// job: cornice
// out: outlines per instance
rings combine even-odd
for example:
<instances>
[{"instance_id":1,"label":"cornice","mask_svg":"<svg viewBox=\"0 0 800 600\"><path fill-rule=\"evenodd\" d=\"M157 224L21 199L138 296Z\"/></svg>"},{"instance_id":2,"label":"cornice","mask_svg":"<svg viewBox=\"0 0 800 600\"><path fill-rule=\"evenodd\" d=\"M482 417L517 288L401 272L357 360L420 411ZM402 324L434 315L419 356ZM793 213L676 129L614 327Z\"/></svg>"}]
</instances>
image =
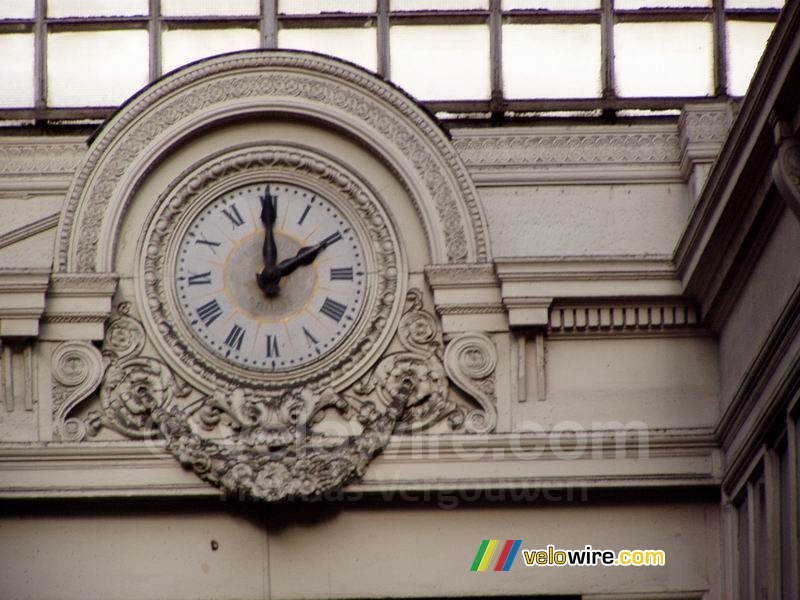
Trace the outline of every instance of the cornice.
<instances>
[{"instance_id":1,"label":"cornice","mask_svg":"<svg viewBox=\"0 0 800 600\"><path fill-rule=\"evenodd\" d=\"M591 306L556 306L551 308L549 314L548 335L552 337L580 335L603 336L636 335L665 335L670 336L682 331L697 332L700 328L697 309L693 304L680 301L673 302L643 302L627 305L615 304Z\"/></svg>"},{"instance_id":2,"label":"cornice","mask_svg":"<svg viewBox=\"0 0 800 600\"><path fill-rule=\"evenodd\" d=\"M495 258L497 274L501 284L504 301L513 296L545 297L557 298L658 296L677 297L683 292L670 256L552 256L532 258Z\"/></svg>"},{"instance_id":3,"label":"cornice","mask_svg":"<svg viewBox=\"0 0 800 600\"><path fill-rule=\"evenodd\" d=\"M682 181L679 167L680 159L680 140L678 128L673 124L655 125L519 127L496 129L452 129L453 143L476 183L481 186L506 185L576 183L600 183L641 181L664 182Z\"/></svg>"},{"instance_id":4,"label":"cornice","mask_svg":"<svg viewBox=\"0 0 800 600\"><path fill-rule=\"evenodd\" d=\"M387 448L375 460L363 478L345 487L344 492L378 493L393 490L519 489L567 486L594 488L605 488L719 485L719 458L712 431L705 429L672 429L646 431L646 446L637 437L615 431L572 433L559 433L557 441L550 433L434 436L393 436ZM0 491L0 498L28 497L219 496L219 490L198 480L172 460L161 446L132 442L99 443L0 444L0 470L4 483ZM578 447L586 448L582 455L565 459L563 453ZM648 460L642 460L640 452L646 449Z\"/></svg>"}]
</instances>

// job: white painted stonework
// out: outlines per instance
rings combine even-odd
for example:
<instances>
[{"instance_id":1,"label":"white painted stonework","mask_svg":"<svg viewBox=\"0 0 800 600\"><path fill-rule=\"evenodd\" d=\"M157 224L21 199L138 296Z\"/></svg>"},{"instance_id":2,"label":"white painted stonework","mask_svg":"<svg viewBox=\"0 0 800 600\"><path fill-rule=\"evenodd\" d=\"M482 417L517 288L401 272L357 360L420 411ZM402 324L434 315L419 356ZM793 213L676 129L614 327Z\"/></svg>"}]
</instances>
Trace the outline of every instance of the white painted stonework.
<instances>
[{"instance_id":1,"label":"white painted stonework","mask_svg":"<svg viewBox=\"0 0 800 600\"><path fill-rule=\"evenodd\" d=\"M80 136L0 137L0 492L6 509L0 521L0 598L337 598L561 595L597 599L666 599L791 598L799 582L785 570L798 564L796 400L798 267L798 107L790 88L799 63L798 8L786 9L749 96L738 107L717 103L687 105L675 122L481 128L441 124L398 89L354 66L316 55L285 52L231 54L197 63L161 79L125 104L90 140ZM230 365L197 347L173 307L170 245L197 207L231 183L275 176L331 195L361 228L373 275L357 332L319 362L283 378ZM510 573L468 572L481 539L523 539L522 547L664 549L668 561L661 567L526 567L519 556ZM766 540L740 550L748 532L767 531ZM764 480L768 509L754 504Z\"/></svg>"}]
</instances>

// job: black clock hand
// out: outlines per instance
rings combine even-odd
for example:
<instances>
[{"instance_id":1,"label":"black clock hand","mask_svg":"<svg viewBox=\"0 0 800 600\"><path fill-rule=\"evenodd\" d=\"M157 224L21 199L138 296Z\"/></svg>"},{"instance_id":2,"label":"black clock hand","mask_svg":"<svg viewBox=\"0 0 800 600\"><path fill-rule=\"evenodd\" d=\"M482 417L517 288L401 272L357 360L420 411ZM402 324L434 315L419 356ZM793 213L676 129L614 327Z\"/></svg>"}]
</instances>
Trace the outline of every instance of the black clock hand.
<instances>
[{"instance_id":1,"label":"black clock hand","mask_svg":"<svg viewBox=\"0 0 800 600\"><path fill-rule=\"evenodd\" d=\"M265 194L261 199L262 204L261 219L265 229L265 236L262 250L264 269L256 276L259 287L269 296L277 296L279 292L279 282L281 273L277 265L277 250L274 235L274 226L276 219L276 210L277 198L270 194L269 186L266 187Z\"/></svg>"},{"instance_id":2,"label":"black clock hand","mask_svg":"<svg viewBox=\"0 0 800 600\"><path fill-rule=\"evenodd\" d=\"M342 238L338 232L311 246L301 247L298 251L295 256L284 260L279 263L277 267L281 277L287 276L296 270L298 267L310 265L315 259L320 252L333 243Z\"/></svg>"}]
</instances>

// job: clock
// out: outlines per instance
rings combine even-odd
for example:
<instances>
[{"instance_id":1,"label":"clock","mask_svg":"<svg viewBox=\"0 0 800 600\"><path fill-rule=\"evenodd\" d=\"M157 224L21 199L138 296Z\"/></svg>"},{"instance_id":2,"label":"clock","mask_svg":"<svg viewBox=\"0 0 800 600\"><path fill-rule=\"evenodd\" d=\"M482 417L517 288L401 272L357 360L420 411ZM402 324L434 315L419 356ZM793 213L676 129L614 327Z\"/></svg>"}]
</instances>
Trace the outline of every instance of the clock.
<instances>
[{"instance_id":1,"label":"clock","mask_svg":"<svg viewBox=\"0 0 800 600\"><path fill-rule=\"evenodd\" d=\"M183 319L199 343L219 357L242 367L270 371L292 369L320 359L335 349L357 323L364 304L368 277L362 243L349 219L322 195L299 185L266 180L237 187L212 199L189 223L179 243L175 273L178 303Z\"/></svg>"},{"instance_id":2,"label":"clock","mask_svg":"<svg viewBox=\"0 0 800 600\"><path fill-rule=\"evenodd\" d=\"M277 396L296 388L341 390L359 380L388 347L400 321L408 276L396 230L381 197L357 175L329 158L304 148L271 146L239 149L205 161L169 185L146 222L140 242L138 273L133 279L144 314L143 323L156 350L181 377L205 393L239 389L256 396Z\"/></svg>"}]
</instances>

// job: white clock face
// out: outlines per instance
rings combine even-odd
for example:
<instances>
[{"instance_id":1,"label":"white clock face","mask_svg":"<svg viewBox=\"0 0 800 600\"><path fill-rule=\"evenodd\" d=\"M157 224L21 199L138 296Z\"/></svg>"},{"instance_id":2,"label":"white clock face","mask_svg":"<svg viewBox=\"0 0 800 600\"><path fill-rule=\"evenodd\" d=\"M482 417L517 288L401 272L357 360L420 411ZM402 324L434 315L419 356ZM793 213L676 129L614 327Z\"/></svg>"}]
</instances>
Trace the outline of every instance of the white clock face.
<instances>
[{"instance_id":1,"label":"white clock face","mask_svg":"<svg viewBox=\"0 0 800 600\"><path fill-rule=\"evenodd\" d=\"M365 300L368 273L362 243L349 221L330 201L308 189L288 183L266 182L245 185L224 193L205 206L188 225L179 244L174 272L178 305L185 321L200 342L215 355L245 368L267 371L279 371L301 367L326 355L345 339L356 323Z\"/></svg>"}]
</instances>

